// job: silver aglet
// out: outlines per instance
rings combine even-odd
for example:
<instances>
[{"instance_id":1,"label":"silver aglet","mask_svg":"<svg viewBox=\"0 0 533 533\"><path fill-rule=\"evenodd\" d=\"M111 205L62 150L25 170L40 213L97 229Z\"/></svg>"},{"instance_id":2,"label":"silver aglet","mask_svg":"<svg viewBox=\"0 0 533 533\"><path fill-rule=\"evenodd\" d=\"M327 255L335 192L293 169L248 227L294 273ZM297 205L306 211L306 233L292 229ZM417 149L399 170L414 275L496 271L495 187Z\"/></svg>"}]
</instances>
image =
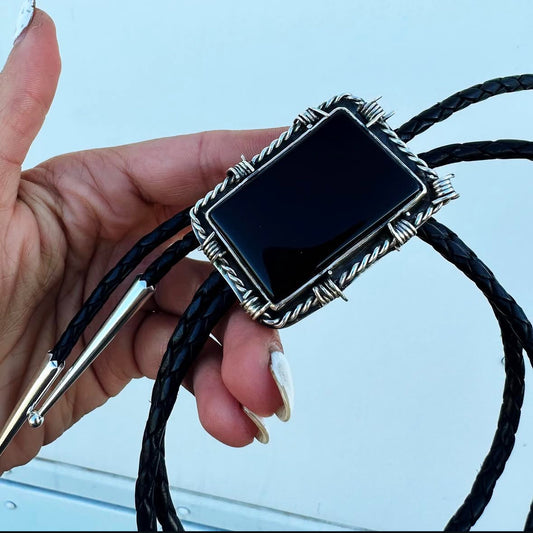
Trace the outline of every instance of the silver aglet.
<instances>
[{"instance_id":1,"label":"silver aglet","mask_svg":"<svg viewBox=\"0 0 533 533\"><path fill-rule=\"evenodd\" d=\"M4 451L15 435L27 420L32 427L39 427L43 422L46 413L91 364L113 339L121 328L137 311L155 290L153 286L148 285L144 279L137 278L104 323L57 385L46 398L46 394L63 369L65 364L52 360L52 353L49 359L36 375L17 404L0 435L0 454ZM45 401L39 409L38 404L44 397Z\"/></svg>"},{"instance_id":2,"label":"silver aglet","mask_svg":"<svg viewBox=\"0 0 533 533\"><path fill-rule=\"evenodd\" d=\"M43 396L58 376L64 365L51 359L52 355L50 353L50 358L41 368L32 380L21 398L15 407L4 427L0 436L0 456L23 425L36 404Z\"/></svg>"},{"instance_id":3,"label":"silver aglet","mask_svg":"<svg viewBox=\"0 0 533 533\"><path fill-rule=\"evenodd\" d=\"M44 417L50 409L111 342L118 332L139 309L155 290L154 286L149 286L143 279L137 278L104 323L60 381L57 386L50 394L38 410L32 410L29 414L29 423L34 427L39 427L44 422Z\"/></svg>"}]
</instances>

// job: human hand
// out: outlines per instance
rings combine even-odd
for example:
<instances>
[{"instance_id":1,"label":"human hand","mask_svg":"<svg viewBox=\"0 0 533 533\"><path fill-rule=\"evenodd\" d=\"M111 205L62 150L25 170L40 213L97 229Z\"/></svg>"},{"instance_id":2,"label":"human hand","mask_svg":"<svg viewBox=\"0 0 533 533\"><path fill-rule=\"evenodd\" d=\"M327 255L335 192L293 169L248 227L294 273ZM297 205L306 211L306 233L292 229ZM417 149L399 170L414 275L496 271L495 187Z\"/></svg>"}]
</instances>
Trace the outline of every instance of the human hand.
<instances>
[{"instance_id":1,"label":"human hand","mask_svg":"<svg viewBox=\"0 0 533 533\"><path fill-rule=\"evenodd\" d=\"M278 135L280 131L212 132L157 140L127 146L80 152L54 158L21 173L21 166L51 104L61 68L53 21L43 12L36 10L31 24L16 43L0 76L0 325L0 425L4 423L27 384L69 322L101 278L140 237L177 212L194 203L223 178L226 169L237 161L242 153L252 156ZM26 424L0 458L0 472L31 460L43 444L51 442L87 413L121 391L131 379L143 376L155 377L168 340L186 306L211 269L208 263L185 259L161 281L153 298L121 331L115 340L50 411L42 428L32 429ZM186 386L195 394L201 424L216 438L231 446L246 446L258 433L258 428L244 412L242 406L261 416L291 412L286 393L284 400L269 368L271 353L283 351L277 332L255 323L236 307L213 333L224 347L210 340L187 377ZM94 327L78 342L77 353L91 337ZM102 310L106 315L117 301L118 296ZM284 388L290 397L290 382Z\"/></svg>"}]
</instances>

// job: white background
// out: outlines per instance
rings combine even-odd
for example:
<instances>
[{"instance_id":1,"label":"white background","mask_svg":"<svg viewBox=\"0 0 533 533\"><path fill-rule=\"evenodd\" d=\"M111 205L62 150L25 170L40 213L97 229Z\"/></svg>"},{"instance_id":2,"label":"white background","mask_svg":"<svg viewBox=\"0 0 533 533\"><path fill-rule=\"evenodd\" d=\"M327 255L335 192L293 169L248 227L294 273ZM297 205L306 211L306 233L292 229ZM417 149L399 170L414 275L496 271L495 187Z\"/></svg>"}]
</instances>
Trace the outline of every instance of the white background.
<instances>
[{"instance_id":1,"label":"white background","mask_svg":"<svg viewBox=\"0 0 533 533\"><path fill-rule=\"evenodd\" d=\"M504 375L498 329L487 303L473 286L426 245L414 238L400 253L389 255L347 289L348 303L339 301L282 333L285 349L293 368L297 406L289 424L270 420L271 443L233 450L213 440L199 427L192 398L184 391L167 430L167 451L170 481L178 487L364 528L413 530L442 529L468 491L491 442L499 410ZM63 152L211 129L237 129L288 125L297 113L345 90L368 100L381 94L384 109L397 111L390 123L396 128L413 115L454 92L490 78L533 71L532 1L361 1L357 0L177 1L38 0L56 21L64 68L57 95L45 125L28 158L26 167ZM455 186L462 196L438 215L474 249L528 313L533 314L531 283L532 163L505 161L462 164L444 170L456 172ZM135 478L152 383L141 379L42 451L40 456ZM452 142L504 138L533 139L533 93L500 96L467 109L415 139L410 145L417 152ZM533 495L530 475L533 458L531 393L527 389L523 418L513 456L477 529L521 530ZM19 5L11 0L0 0L0 56L8 55Z\"/></svg>"}]
</instances>

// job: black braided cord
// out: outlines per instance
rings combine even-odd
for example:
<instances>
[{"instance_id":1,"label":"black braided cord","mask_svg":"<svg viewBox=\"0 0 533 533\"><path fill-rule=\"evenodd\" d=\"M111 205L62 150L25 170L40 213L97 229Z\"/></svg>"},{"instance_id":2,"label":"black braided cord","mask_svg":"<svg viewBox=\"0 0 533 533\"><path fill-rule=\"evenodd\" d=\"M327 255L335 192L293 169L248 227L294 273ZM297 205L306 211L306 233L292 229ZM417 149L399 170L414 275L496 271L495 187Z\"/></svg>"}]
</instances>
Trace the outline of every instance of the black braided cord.
<instances>
[{"instance_id":1,"label":"black braided cord","mask_svg":"<svg viewBox=\"0 0 533 533\"><path fill-rule=\"evenodd\" d=\"M467 497L464 503L451 520L448 529L457 530L469 530L477 520L490 500L494 487L504 468L506 462L512 451L514 444L514 436L518 427L524 387L524 372L521 354L522 345L516 339L504 320L503 316L489 296L487 296L494 309L501 327L505 353L506 379L501 410L497 428L491 448L475 481L471 492ZM454 162L461 161L463 156L469 160L494 158L498 155L504 157L522 157L529 158L531 151L531 144L524 141L503 141L471 143L439 148L423 155L424 160L434 167L448 163L449 159L442 156L448 152L454 152ZM476 145L475 153L471 145ZM434 152L438 157L431 157Z\"/></svg>"},{"instance_id":2,"label":"black braided cord","mask_svg":"<svg viewBox=\"0 0 533 533\"><path fill-rule=\"evenodd\" d=\"M491 141L480 141L452 144L440 147L418 155L431 167L436 167L459 162L468 161L476 161L498 159L522 159L533 160L533 142L524 140L506 139Z\"/></svg>"},{"instance_id":3,"label":"black braided cord","mask_svg":"<svg viewBox=\"0 0 533 533\"><path fill-rule=\"evenodd\" d=\"M190 224L189 210L184 210L166 221L138 241L120 260L114 268L109 271L96 287L70 322L57 343L52 350L52 359L60 363L64 362L88 325L107 301L113 292L120 284L140 263L146 256L181 230Z\"/></svg>"},{"instance_id":4,"label":"black braided cord","mask_svg":"<svg viewBox=\"0 0 533 533\"><path fill-rule=\"evenodd\" d=\"M165 445L164 434L161 443L161 451L155 484L154 502L156 515L157 519L161 525L163 531L185 531L179 519L171 497L169 483L167 475L165 456Z\"/></svg>"},{"instance_id":5,"label":"black braided cord","mask_svg":"<svg viewBox=\"0 0 533 533\"><path fill-rule=\"evenodd\" d=\"M483 101L495 95L525 90L533 89L533 74L522 74L492 79L458 92L422 112L397 129L396 132L403 141L407 142L419 134L425 131L433 125L446 119L456 112L466 108L472 104Z\"/></svg>"},{"instance_id":6,"label":"black braided cord","mask_svg":"<svg viewBox=\"0 0 533 533\"><path fill-rule=\"evenodd\" d=\"M522 348L526 349L531 357L533 353L533 331L531 325L521 308L505 290L486 266L449 228L430 218L418 231L418 236L430 245L475 283L489 301L501 326L503 342L506 356L505 361L506 378L501 409L497 428L491 448L475 480L470 493L446 526L446 531L468 531L481 515L490 500L497 480L503 471L508 458L512 451L519 422L524 392L524 367L522 353Z\"/></svg>"},{"instance_id":7,"label":"black braided cord","mask_svg":"<svg viewBox=\"0 0 533 533\"><path fill-rule=\"evenodd\" d=\"M499 477L512 450L520 416L523 394L523 361L520 355L523 346L521 342L528 337L523 335L520 341L516 339L516 331L510 329L504 314L487 294L501 327L505 356L506 379L498 426L491 448L475 481L472 490L461 507L450 521L446 530L469 530L479 517L490 500L496 482ZM397 130L403 140L408 140L459 110L471 104L497 94L533 88L533 75L523 75L496 79L460 92L416 117ZM503 140L479 143L466 143L445 147L420 155L431 166L438 166L452 162L502 158L520 158L531 159L531 143L526 141ZM150 502L150 491L148 491L146 514L151 517L152 531L157 526ZM157 453L161 458L161 450L164 443L162 439L153 441L159 449ZM168 498L168 506L173 509L169 491L165 491ZM138 481L137 489L140 494L145 488ZM165 421L160 433L164 434ZM161 508L157 513L160 522ZM141 456L140 477L143 462ZM154 504L158 506L157 495ZM453 152L453 159L448 155ZM527 333L527 327L522 333Z\"/></svg>"},{"instance_id":8,"label":"black braided cord","mask_svg":"<svg viewBox=\"0 0 533 533\"><path fill-rule=\"evenodd\" d=\"M235 294L218 272L213 272L198 290L190 305L185 311L170 339L153 388L150 410L143 438L136 489L137 524L139 531L156 531L158 511L154 512L155 500L154 485L157 478L162 479L159 470L164 466L161 462L164 452L163 446L166 423L171 413L176 400L179 388L191 364L203 346L212 330L222 317L236 301ZM169 490L167 494L170 500Z\"/></svg>"},{"instance_id":9,"label":"black braided cord","mask_svg":"<svg viewBox=\"0 0 533 533\"><path fill-rule=\"evenodd\" d=\"M489 291L484 292L492 306L500 324L505 353L506 379L504 390L504 398L498 422L498 427L490 450L477 477L471 492L447 526L446 530L466 531L477 521L491 497L495 485L513 448L515 435L519 421L524 389L524 367L521 355L522 345L517 339L508 322L515 324L501 309L501 296L512 300L498 283L488 269L475 268L478 262L484 266L471 251L468 259L474 264L468 276L481 288L486 280L476 278L480 270L490 282L490 286L498 287L497 298ZM137 494L149 504L137 507L148 509L147 514L154 530L157 518L165 530L180 530L182 526L174 510L168 486L164 464L164 435L165 425L173 405L173 402L164 418L159 417L160 422L157 428L151 428L151 441L146 446L154 445L160 449L148 452L149 464L140 467L139 472L158 473L155 482L139 476ZM418 234L425 240L437 248L437 240L433 234L421 229ZM453 242L451 236L457 237L449 231L438 235L443 243ZM460 265L456 256L448 254L447 259L467 273ZM176 392L187 370L182 367L179 382L172 387ZM152 399L152 406L157 405L160 400L154 388ZM520 315L512 306L513 315ZM171 358L174 354L167 351L167 355ZM146 529L145 524L140 523L142 529ZM138 516L139 521L143 520L143 516ZM439 224L434 221L429 221L433 224ZM186 321L185 316L180 323ZM197 351L202 348L198 344ZM188 340L183 337L182 342ZM153 420L151 415L148 420ZM161 370L158 381L162 374Z\"/></svg>"},{"instance_id":10,"label":"black braided cord","mask_svg":"<svg viewBox=\"0 0 533 533\"><path fill-rule=\"evenodd\" d=\"M477 520L490 500L496 481L501 475L506 462L512 451L520 414L519 398L517 385L513 385L513 379L519 375L523 376L523 361L509 355L510 351L505 349L506 380L504 388L503 401L497 428L491 448L473 485L472 490L447 526L447 530L468 531ZM497 141L484 141L442 146L419 156L432 167L464 161L471 161L501 158L502 159L532 159L533 143L521 140L501 140ZM500 323L504 347L509 343L497 309L494 310ZM531 327L526 325L526 336L531 333L527 329ZM531 345L528 354L531 360ZM489 299L493 309L495 304ZM512 434L508 431L513 428ZM444 241L449 238L444 236Z\"/></svg>"},{"instance_id":11,"label":"black braided cord","mask_svg":"<svg viewBox=\"0 0 533 533\"><path fill-rule=\"evenodd\" d=\"M170 270L174 266L187 255L200 245L199 244L193 232L188 232L182 239L177 241L167 248L160 257L153 261L146 269L141 278L149 285L155 286Z\"/></svg>"},{"instance_id":12,"label":"black braided cord","mask_svg":"<svg viewBox=\"0 0 533 533\"><path fill-rule=\"evenodd\" d=\"M164 531L183 531L184 529L179 519L172 500L165 461L165 457L164 438L161 439L161 446L160 461L158 466L155 484L154 501L156 516ZM151 264L147 268L141 277L148 285L155 286L170 270L174 266L189 253L198 246L198 242L193 232L189 232L183 239L177 241L167 248L163 254Z\"/></svg>"}]
</instances>

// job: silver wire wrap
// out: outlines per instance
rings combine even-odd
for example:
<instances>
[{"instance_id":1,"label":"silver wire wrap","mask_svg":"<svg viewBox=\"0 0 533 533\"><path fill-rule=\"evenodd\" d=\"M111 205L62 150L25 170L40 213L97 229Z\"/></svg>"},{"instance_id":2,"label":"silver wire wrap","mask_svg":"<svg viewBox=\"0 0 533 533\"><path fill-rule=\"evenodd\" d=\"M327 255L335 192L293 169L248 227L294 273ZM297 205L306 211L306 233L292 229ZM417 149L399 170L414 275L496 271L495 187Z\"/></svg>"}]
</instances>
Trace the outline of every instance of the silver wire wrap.
<instances>
[{"instance_id":1,"label":"silver wire wrap","mask_svg":"<svg viewBox=\"0 0 533 533\"><path fill-rule=\"evenodd\" d=\"M346 299L342 291L360 274L393 248L398 248L415 235L417 228L435 214L445 204L458 196L451 182L452 174L441 177L413 152L404 143L386 121L389 116L377 102L379 98L367 102L348 93L344 93L333 97L316 107L310 107L296 117L291 126L259 153L253 156L249 162L242 156L240 162L228 170L226 178L195 205L191 211L191 223L206 256L219 268L239 297L242 306L251 317L271 327L282 328L299 319L302 314L307 314L310 310L325 305L337 297ZM253 172L263 160L282 148L291 141L294 134L311 127L323 118L329 115L329 110L343 100L349 100L357 106L357 110L365 119L367 128L375 124L408 160L415 164L418 170L425 176L432 191L433 199L431 205L411 216L411 221L400 217L388 223L390 238L384 238L368 253L339 274L336 280L329 278L322 282L314 285L310 296L280 317L273 318L269 312L270 304L264 302L264 298L253 292L250 288L238 275L228 262L216 243L216 236L213 232L208 235L197 216L198 211L210 204L231 185L236 184Z\"/></svg>"}]
</instances>

